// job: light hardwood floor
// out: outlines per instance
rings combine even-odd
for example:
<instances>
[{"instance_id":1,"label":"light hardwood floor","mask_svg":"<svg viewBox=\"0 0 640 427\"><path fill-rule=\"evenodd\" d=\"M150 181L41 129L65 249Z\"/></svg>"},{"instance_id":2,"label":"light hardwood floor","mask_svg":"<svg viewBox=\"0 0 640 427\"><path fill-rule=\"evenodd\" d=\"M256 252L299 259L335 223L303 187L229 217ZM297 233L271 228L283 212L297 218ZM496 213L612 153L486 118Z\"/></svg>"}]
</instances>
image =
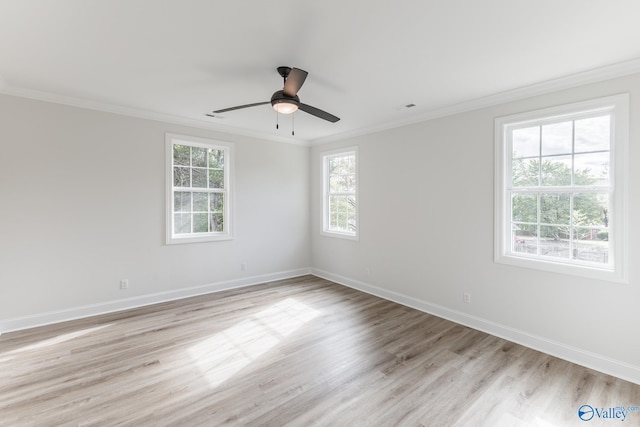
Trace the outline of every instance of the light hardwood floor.
<instances>
[{"instance_id":1,"label":"light hardwood floor","mask_svg":"<svg viewBox=\"0 0 640 427\"><path fill-rule=\"evenodd\" d=\"M143 308L0 335L0 426L169 426L492 426L617 426L621 420L595 418L587 422L578 419L578 408L585 403L599 409L622 405L640 406L640 386L590 370L472 329L311 276L171 302ZM640 425L640 413L629 413L623 425Z\"/></svg>"}]
</instances>

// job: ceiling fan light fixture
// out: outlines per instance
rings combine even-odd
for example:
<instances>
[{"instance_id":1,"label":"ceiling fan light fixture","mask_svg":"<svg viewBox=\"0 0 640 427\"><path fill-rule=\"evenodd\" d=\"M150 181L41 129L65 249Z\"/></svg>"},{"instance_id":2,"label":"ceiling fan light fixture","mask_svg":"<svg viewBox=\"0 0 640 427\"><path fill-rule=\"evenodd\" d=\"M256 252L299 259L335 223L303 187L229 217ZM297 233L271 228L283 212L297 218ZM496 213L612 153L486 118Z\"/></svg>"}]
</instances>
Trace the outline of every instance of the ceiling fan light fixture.
<instances>
[{"instance_id":1,"label":"ceiling fan light fixture","mask_svg":"<svg viewBox=\"0 0 640 427\"><path fill-rule=\"evenodd\" d=\"M272 103L273 108L279 113L284 114L289 114L293 113L298 110L298 106L297 103L291 102L287 100L279 100L277 101Z\"/></svg>"}]
</instances>

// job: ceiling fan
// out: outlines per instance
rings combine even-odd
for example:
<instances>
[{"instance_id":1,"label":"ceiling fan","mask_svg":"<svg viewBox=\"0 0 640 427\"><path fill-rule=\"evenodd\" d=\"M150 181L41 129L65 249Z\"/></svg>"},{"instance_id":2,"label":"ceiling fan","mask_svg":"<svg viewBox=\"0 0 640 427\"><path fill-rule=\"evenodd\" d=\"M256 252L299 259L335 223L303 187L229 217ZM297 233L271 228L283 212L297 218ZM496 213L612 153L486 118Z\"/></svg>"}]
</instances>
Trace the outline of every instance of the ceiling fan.
<instances>
[{"instance_id":1,"label":"ceiling fan","mask_svg":"<svg viewBox=\"0 0 640 427\"><path fill-rule=\"evenodd\" d=\"M276 91L272 96L270 101L261 102L237 106L213 111L214 114L217 114L240 109L269 104L279 113L286 114L291 114L299 109L307 113L330 122L335 123L341 119L327 112L301 102L297 94L304 82L308 74L307 72L301 69L285 66L281 66L276 69L284 80L284 85L283 90Z\"/></svg>"}]
</instances>

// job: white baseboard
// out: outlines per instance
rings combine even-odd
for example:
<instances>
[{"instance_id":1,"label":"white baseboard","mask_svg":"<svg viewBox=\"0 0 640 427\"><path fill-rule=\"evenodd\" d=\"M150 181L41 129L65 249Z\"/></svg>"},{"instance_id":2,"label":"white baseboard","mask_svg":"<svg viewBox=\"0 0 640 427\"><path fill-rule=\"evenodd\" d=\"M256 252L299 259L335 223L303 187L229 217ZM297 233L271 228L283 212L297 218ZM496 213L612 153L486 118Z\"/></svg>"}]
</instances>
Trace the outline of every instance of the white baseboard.
<instances>
[{"instance_id":1,"label":"white baseboard","mask_svg":"<svg viewBox=\"0 0 640 427\"><path fill-rule=\"evenodd\" d=\"M594 370L632 382L640 385L640 366L633 365L582 349L557 342L500 324L439 305L430 303L392 291L318 269L312 268L311 274L354 289L428 313L519 344Z\"/></svg>"},{"instance_id":2,"label":"white baseboard","mask_svg":"<svg viewBox=\"0 0 640 427\"><path fill-rule=\"evenodd\" d=\"M6 319L0 319L0 334L8 332L20 330L82 318L125 310L168 301L244 287L311 274L309 268L299 269L218 282L205 285L150 294L100 303L76 307L26 316Z\"/></svg>"}]
</instances>

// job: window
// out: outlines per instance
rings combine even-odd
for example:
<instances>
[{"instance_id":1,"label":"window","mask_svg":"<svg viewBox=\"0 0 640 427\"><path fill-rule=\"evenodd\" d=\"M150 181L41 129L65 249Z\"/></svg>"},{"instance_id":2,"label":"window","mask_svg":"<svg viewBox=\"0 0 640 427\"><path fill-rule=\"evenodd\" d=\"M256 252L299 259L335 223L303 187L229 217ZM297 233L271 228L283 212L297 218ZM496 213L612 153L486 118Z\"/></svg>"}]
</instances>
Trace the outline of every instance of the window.
<instances>
[{"instance_id":1,"label":"window","mask_svg":"<svg viewBox=\"0 0 640 427\"><path fill-rule=\"evenodd\" d=\"M167 244L231 239L231 181L230 168L233 145L199 138L168 134L166 138L167 180Z\"/></svg>"},{"instance_id":2,"label":"window","mask_svg":"<svg viewBox=\"0 0 640 427\"><path fill-rule=\"evenodd\" d=\"M619 95L570 105L496 119L496 261L515 265L614 281L626 281L626 164L628 116L628 95Z\"/></svg>"},{"instance_id":3,"label":"window","mask_svg":"<svg viewBox=\"0 0 640 427\"><path fill-rule=\"evenodd\" d=\"M323 156L323 185L324 189L323 216L323 234L344 238L357 239L357 222L358 218L357 197L357 147L329 153Z\"/></svg>"}]
</instances>

